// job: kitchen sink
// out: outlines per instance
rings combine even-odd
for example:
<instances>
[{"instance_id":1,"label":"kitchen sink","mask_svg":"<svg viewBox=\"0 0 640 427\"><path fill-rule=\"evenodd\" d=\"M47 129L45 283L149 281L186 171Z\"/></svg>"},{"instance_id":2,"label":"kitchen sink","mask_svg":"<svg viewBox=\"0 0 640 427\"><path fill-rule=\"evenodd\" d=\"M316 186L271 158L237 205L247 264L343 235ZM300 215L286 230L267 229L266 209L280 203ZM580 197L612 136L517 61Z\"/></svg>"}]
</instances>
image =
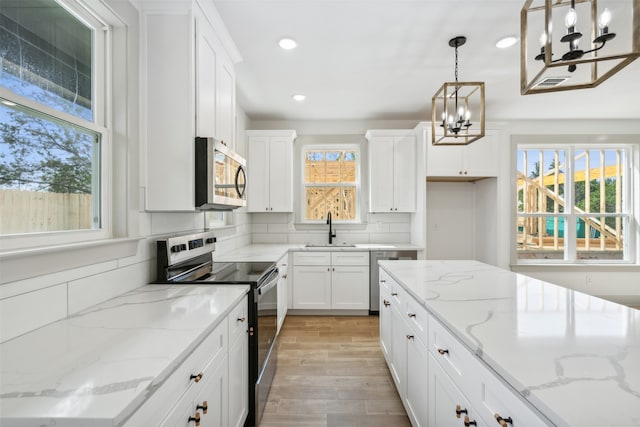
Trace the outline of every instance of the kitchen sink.
<instances>
[{"instance_id":1,"label":"kitchen sink","mask_svg":"<svg viewBox=\"0 0 640 427\"><path fill-rule=\"evenodd\" d=\"M305 244L305 248L321 248L342 247L356 247L356 245L355 244L343 243L330 243L332 244L324 243L320 243L316 244Z\"/></svg>"}]
</instances>

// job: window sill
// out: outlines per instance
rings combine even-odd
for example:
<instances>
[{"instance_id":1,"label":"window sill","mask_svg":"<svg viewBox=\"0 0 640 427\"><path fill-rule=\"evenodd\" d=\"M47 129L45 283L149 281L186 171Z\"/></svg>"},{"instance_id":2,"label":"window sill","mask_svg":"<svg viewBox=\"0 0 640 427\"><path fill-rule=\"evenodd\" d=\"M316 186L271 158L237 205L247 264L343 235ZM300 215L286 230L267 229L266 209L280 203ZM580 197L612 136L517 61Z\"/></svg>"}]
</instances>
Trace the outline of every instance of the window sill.
<instances>
[{"instance_id":1,"label":"window sill","mask_svg":"<svg viewBox=\"0 0 640 427\"><path fill-rule=\"evenodd\" d=\"M145 238L123 238L67 244L0 252L0 262L2 266L1 284L85 266L128 257L136 255L138 251L139 241Z\"/></svg>"},{"instance_id":2,"label":"window sill","mask_svg":"<svg viewBox=\"0 0 640 427\"><path fill-rule=\"evenodd\" d=\"M547 269L559 270L564 269L570 271L581 271L588 269L616 270L635 271L640 271L640 264L630 262L620 263L597 263L592 262L588 263L541 263L519 264L510 264L511 271L516 272L528 270L538 270L542 268Z\"/></svg>"}]
</instances>

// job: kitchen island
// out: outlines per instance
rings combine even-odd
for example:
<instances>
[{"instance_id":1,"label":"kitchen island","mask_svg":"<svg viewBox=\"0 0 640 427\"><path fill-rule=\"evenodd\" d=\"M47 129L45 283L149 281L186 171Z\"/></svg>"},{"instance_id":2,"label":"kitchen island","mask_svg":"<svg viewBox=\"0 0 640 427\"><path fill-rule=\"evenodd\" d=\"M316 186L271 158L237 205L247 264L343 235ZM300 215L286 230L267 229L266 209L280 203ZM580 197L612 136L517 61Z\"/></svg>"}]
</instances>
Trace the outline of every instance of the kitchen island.
<instances>
[{"instance_id":1,"label":"kitchen island","mask_svg":"<svg viewBox=\"0 0 640 427\"><path fill-rule=\"evenodd\" d=\"M147 285L42 328L0 344L0 426L79 426L88 427L132 425L159 425L183 394L187 396L195 381L205 385L212 375L197 375L218 366L221 377L227 377L227 340L235 331L231 324L227 328L227 317L238 312L246 313L246 294L249 290L248 286ZM209 399L210 417L218 403ZM246 337L246 331L238 331L241 336Z\"/></svg>"},{"instance_id":2,"label":"kitchen island","mask_svg":"<svg viewBox=\"0 0 640 427\"><path fill-rule=\"evenodd\" d=\"M492 403L499 401L499 392L492 396L481 380L474 379L478 371L486 371L521 405L537 417L529 424L522 422L517 425L597 426L640 427L640 311L562 287L475 261L380 261L381 278L398 287L381 296L385 306L393 308L391 295L404 294L406 300L398 309L408 327L406 337L412 346L424 326L424 346L430 353L424 357L438 362L427 366L411 366L411 356L405 368L405 380L409 383L400 382L400 394L419 417L419 405L411 406L412 392L411 378L423 370L429 381L443 379L454 384L453 393L458 391L478 415L478 425L498 425L493 416L507 418L506 409L499 414ZM434 396L429 396L429 414L423 413L433 422L437 406ZM381 323L381 338L384 352L388 331ZM440 386L431 384L427 393L437 393ZM416 305L425 312L428 321L421 319ZM387 359L394 373L394 357ZM390 341L397 347L397 332ZM388 318L381 310L381 322ZM437 372L447 372L446 377Z\"/></svg>"}]
</instances>

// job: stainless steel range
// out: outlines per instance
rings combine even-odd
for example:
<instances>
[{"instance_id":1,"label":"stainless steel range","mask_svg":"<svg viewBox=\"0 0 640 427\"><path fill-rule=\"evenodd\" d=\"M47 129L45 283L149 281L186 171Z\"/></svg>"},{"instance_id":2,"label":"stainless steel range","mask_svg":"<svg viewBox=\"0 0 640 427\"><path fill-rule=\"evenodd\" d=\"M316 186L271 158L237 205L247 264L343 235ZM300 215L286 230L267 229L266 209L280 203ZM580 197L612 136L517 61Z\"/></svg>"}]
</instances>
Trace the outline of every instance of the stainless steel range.
<instances>
[{"instance_id":1,"label":"stainless steel range","mask_svg":"<svg viewBox=\"0 0 640 427\"><path fill-rule=\"evenodd\" d=\"M278 270L275 263L253 262L238 262L226 263L213 261L216 240L213 232L206 231L199 233L174 237L157 241L157 283L204 284L237 284L250 285L251 289L248 295L249 313L248 325L249 353L249 391L249 412L245 426L258 426L273 378L277 364L277 288Z\"/></svg>"}]
</instances>

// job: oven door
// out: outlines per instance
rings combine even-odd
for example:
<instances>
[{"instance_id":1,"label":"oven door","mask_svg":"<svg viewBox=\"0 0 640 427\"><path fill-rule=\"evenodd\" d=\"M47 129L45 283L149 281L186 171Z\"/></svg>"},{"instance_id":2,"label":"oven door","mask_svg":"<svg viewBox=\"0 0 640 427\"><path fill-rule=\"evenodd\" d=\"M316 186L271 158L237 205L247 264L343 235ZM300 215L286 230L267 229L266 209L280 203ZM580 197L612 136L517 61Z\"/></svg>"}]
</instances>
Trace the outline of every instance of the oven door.
<instances>
[{"instance_id":1,"label":"oven door","mask_svg":"<svg viewBox=\"0 0 640 427\"><path fill-rule=\"evenodd\" d=\"M277 285L279 273L276 267L268 275L265 281L259 284L255 291L258 311L257 315L258 331L258 377L255 388L256 398L256 425L259 425L276 369L277 365L277 346L276 342L277 326L277 299L278 292Z\"/></svg>"}]
</instances>

